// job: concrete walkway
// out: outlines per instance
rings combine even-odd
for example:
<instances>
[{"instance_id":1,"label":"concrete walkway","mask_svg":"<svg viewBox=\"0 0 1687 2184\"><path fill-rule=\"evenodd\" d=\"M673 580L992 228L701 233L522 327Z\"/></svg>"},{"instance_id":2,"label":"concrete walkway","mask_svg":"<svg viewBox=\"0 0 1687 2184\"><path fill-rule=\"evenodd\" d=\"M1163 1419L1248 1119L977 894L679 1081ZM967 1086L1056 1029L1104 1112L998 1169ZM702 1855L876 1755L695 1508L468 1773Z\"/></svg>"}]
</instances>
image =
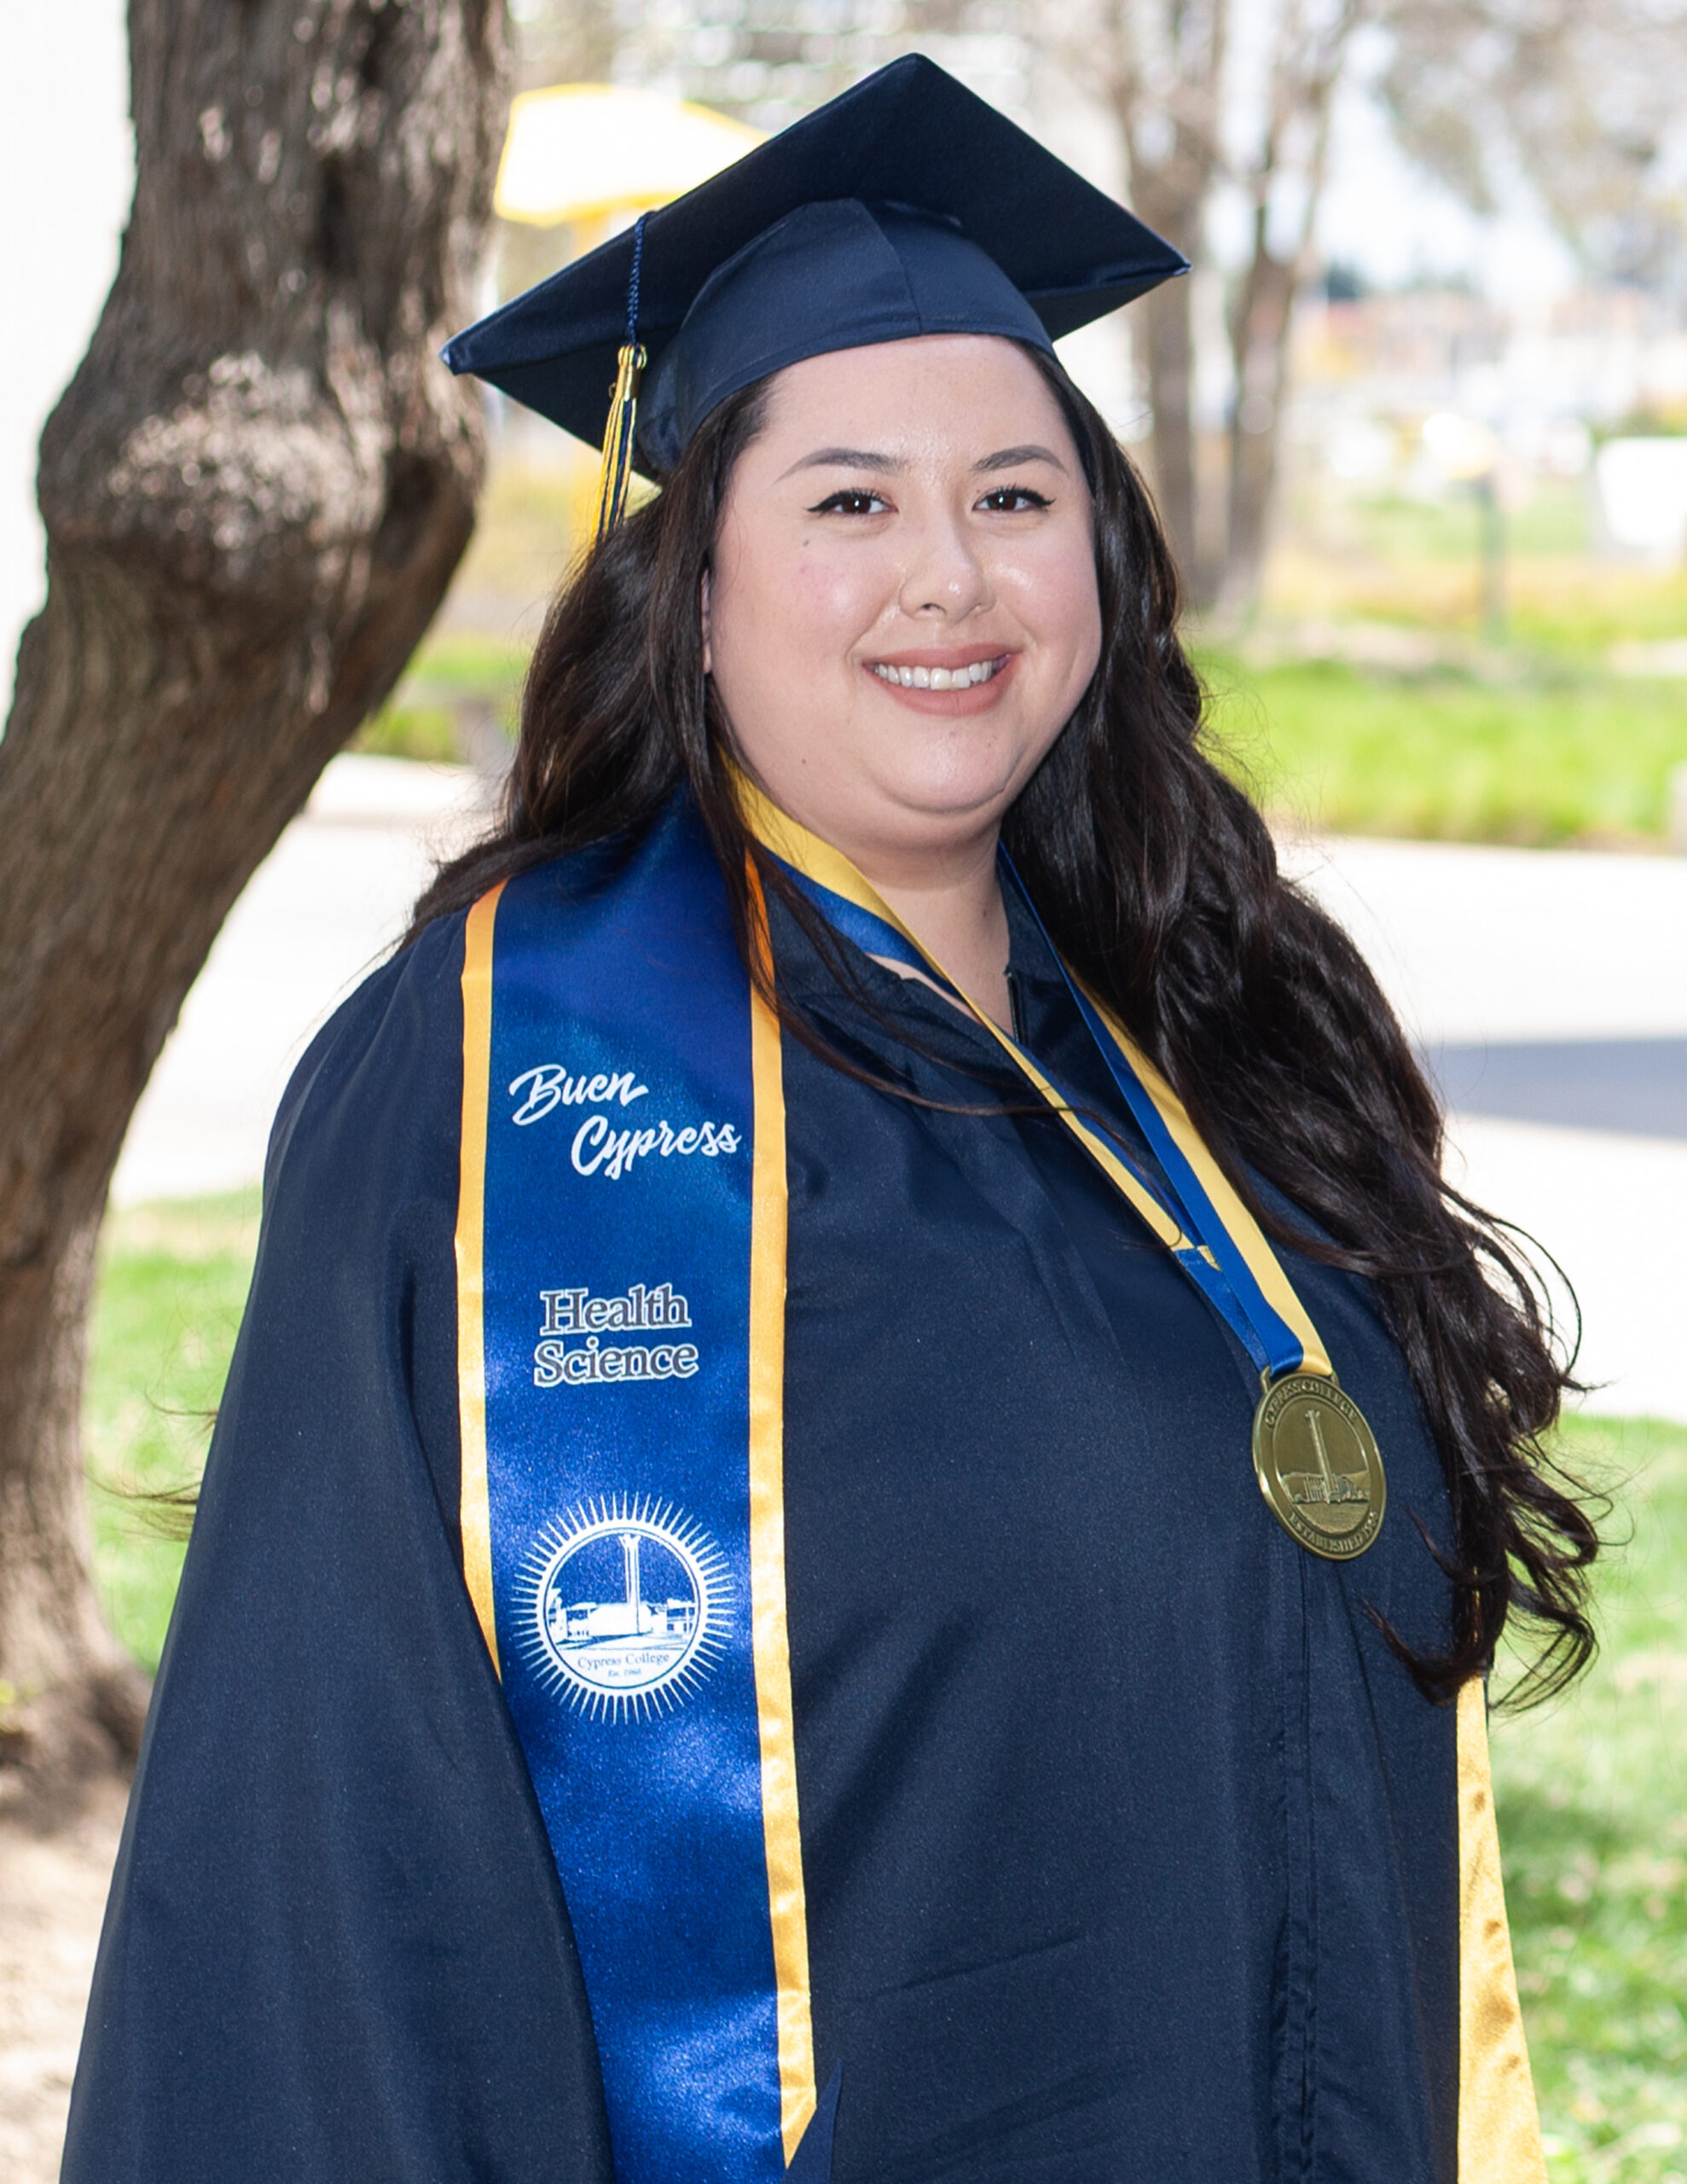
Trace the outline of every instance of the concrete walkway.
<instances>
[{"instance_id":1,"label":"concrete walkway","mask_svg":"<svg viewBox=\"0 0 1687 2184\"><path fill-rule=\"evenodd\" d=\"M1461 1190L1534 1239L1568 1279L1551 1283L1559 1323L1573 1329L1578 1304L1584 1333L1578 1373L1591 1385L1588 1409L1687 1420L1687 859L1353 839L1285 843L1284 861L1355 937L1444 1086L1451 1103L1449 1176Z\"/></svg>"},{"instance_id":2,"label":"concrete walkway","mask_svg":"<svg viewBox=\"0 0 1687 2184\"><path fill-rule=\"evenodd\" d=\"M398 940L438 857L448 853L473 824L482 787L471 770L346 754L332 762L306 809L252 878L226 921L137 1107L113 1182L118 1204L233 1190L260 1176L270 1122L290 1073L315 1031Z\"/></svg>"},{"instance_id":3,"label":"concrete walkway","mask_svg":"<svg viewBox=\"0 0 1687 2184\"><path fill-rule=\"evenodd\" d=\"M1687 1420L1687 860L1326 839L1284 843L1284 862L1354 932L1453 1101L1452 1174L1461 1188L1539 1240L1572 1281L1586 1329L1580 1372L1600 1386L1591 1408ZM115 1181L119 1202L232 1189L258 1176L273 1108L310 1035L397 938L432 865L472 825L478 784L467 770L343 756L239 901L191 995L135 1118ZM1574 1309L1561 1287L1557 1305L1567 1322Z\"/></svg>"}]
</instances>

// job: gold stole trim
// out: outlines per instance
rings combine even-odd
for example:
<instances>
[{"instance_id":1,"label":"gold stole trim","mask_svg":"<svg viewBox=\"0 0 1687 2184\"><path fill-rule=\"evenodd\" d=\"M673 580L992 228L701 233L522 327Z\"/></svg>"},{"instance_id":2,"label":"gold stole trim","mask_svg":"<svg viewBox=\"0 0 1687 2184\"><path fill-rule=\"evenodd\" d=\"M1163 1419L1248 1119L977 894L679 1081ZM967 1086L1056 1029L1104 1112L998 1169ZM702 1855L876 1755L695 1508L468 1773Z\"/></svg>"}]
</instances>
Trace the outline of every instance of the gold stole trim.
<instances>
[{"instance_id":1,"label":"gold stole trim","mask_svg":"<svg viewBox=\"0 0 1687 2184\"><path fill-rule=\"evenodd\" d=\"M1545 2184L1547 2175L1512 1958L1491 1782L1485 1684L1477 1678L1464 1684L1458 1701L1460 1949L1458 2184Z\"/></svg>"},{"instance_id":2,"label":"gold stole trim","mask_svg":"<svg viewBox=\"0 0 1687 2184\"><path fill-rule=\"evenodd\" d=\"M783 1379L786 1277L787 1180L780 1025L774 1010L752 990L751 1005L754 1112L749 1341L749 1471L752 1636L761 1761L761 1791L776 1992L782 2140L788 2164L817 2106L786 1605L783 1488ZM772 967L761 887L752 865L749 873L755 950L770 978Z\"/></svg>"},{"instance_id":3,"label":"gold stole trim","mask_svg":"<svg viewBox=\"0 0 1687 2184\"><path fill-rule=\"evenodd\" d=\"M497 904L506 882L501 882L473 904L467 919L461 986L463 1009L463 1071L458 1215L455 1238L458 1301L458 1368L461 1448L460 1525L466 1585L495 1669L501 1673L494 1609L486 1439L484 1316L484 1186L490 1066L493 938Z\"/></svg>"}]
</instances>

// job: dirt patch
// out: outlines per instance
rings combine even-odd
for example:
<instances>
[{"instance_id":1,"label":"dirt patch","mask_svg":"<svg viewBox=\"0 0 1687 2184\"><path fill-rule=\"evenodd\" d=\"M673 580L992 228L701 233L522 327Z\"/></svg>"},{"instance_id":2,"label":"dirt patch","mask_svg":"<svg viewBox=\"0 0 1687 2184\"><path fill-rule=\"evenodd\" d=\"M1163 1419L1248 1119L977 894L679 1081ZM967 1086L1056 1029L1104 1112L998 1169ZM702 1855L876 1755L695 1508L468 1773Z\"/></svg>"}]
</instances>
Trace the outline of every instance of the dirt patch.
<instances>
[{"instance_id":1,"label":"dirt patch","mask_svg":"<svg viewBox=\"0 0 1687 2184\"><path fill-rule=\"evenodd\" d=\"M77 1820L50 1835L34 1833L11 1820L0 1820L0 2173L12 2184L55 2184L70 2092L105 1903L123 1818L125 1792L113 1784L94 1792Z\"/></svg>"}]
</instances>

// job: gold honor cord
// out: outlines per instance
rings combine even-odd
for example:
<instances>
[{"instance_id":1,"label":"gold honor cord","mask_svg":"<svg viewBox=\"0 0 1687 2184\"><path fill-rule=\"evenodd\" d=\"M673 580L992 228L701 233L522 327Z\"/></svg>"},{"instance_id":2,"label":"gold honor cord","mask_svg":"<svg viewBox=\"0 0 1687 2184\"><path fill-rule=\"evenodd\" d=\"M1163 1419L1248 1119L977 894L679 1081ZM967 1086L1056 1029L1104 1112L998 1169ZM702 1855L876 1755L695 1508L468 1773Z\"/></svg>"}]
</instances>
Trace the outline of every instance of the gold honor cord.
<instances>
[{"instance_id":1,"label":"gold honor cord","mask_svg":"<svg viewBox=\"0 0 1687 2184\"><path fill-rule=\"evenodd\" d=\"M1359 1407L1340 1389L1325 1347L1265 1236L1197 1132L1180 1100L1118 1021L1086 994L1137 1076L1264 1296L1298 1339L1304 1354L1298 1368L1266 1383L1253 1420L1252 1450L1257 1483L1271 1512L1299 1545L1324 1559L1347 1560L1365 1551L1377 1537L1386 1507L1386 1479L1376 1441ZM994 1039L1161 1243L1175 1254L1195 1252L1216 1265L1212 1251L1191 1238L1096 1131L1088 1127L1022 1048L954 980L846 857L776 807L740 770L733 769L736 787L747 823L762 844L801 874L884 922L915 951Z\"/></svg>"},{"instance_id":2,"label":"gold honor cord","mask_svg":"<svg viewBox=\"0 0 1687 2184\"><path fill-rule=\"evenodd\" d=\"M1459 2070L1457 2171L1458 2184L1546 2184L1547 2176L1526 2041L1516 1983L1493 1808L1487 1744L1486 1688L1481 1679L1472 1679L1459 1692L1457 1722L1460 1867Z\"/></svg>"},{"instance_id":3,"label":"gold honor cord","mask_svg":"<svg viewBox=\"0 0 1687 2184\"><path fill-rule=\"evenodd\" d=\"M485 1170L491 1049L493 938L498 901L506 883L501 881L473 904L467 919L461 986L463 1007L463 1066L459 1205L455 1236L461 1448L460 1525L466 1585L495 1669L501 1672L494 1606L487 1447L484 1318L484 1260Z\"/></svg>"}]
</instances>

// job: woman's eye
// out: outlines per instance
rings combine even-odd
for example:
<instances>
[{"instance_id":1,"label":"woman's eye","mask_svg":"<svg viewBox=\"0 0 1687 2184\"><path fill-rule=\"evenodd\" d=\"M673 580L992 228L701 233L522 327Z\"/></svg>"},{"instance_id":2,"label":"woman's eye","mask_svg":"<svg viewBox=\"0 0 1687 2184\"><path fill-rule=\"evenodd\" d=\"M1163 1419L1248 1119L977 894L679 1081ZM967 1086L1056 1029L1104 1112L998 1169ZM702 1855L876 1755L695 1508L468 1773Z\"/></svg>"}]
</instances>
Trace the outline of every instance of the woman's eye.
<instances>
[{"instance_id":1,"label":"woman's eye","mask_svg":"<svg viewBox=\"0 0 1687 2184\"><path fill-rule=\"evenodd\" d=\"M815 514L836 513L849 516L871 515L884 509L889 505L879 495L864 489L845 489L828 497L809 512Z\"/></svg>"},{"instance_id":2,"label":"woman's eye","mask_svg":"<svg viewBox=\"0 0 1687 2184\"><path fill-rule=\"evenodd\" d=\"M1032 489L1017 485L1011 485L996 489L984 497L980 505L993 513L1017 513L1028 510L1046 508L1052 504L1047 497Z\"/></svg>"}]
</instances>

